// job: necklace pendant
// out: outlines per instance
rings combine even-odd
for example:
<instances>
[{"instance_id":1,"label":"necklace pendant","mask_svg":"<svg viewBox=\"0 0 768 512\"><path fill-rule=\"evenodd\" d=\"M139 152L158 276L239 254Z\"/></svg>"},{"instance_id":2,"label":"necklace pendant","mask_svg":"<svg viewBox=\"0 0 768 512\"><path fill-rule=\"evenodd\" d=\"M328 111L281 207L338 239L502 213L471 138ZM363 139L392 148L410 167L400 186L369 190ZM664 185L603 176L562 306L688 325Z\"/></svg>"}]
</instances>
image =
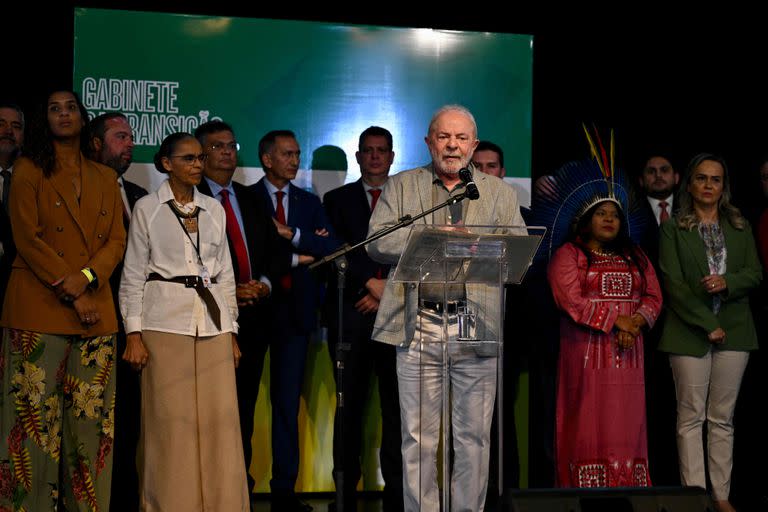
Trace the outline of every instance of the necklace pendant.
<instances>
[{"instance_id":1,"label":"necklace pendant","mask_svg":"<svg viewBox=\"0 0 768 512\"><path fill-rule=\"evenodd\" d=\"M183 222L184 226L188 233L196 233L198 230L198 224L197 217L189 217L187 218L183 218Z\"/></svg>"}]
</instances>

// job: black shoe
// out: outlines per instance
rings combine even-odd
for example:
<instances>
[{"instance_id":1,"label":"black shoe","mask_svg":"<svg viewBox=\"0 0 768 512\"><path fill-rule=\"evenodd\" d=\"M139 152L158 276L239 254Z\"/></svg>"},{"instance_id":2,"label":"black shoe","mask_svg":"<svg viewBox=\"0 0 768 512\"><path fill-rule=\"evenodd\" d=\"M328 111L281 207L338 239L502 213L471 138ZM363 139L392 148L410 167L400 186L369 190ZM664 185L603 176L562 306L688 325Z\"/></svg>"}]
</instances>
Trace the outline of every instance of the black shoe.
<instances>
[{"instance_id":1,"label":"black shoe","mask_svg":"<svg viewBox=\"0 0 768 512\"><path fill-rule=\"evenodd\" d=\"M299 499L295 494L288 494L286 495L273 495L271 501L271 512L312 512L313 507Z\"/></svg>"}]
</instances>

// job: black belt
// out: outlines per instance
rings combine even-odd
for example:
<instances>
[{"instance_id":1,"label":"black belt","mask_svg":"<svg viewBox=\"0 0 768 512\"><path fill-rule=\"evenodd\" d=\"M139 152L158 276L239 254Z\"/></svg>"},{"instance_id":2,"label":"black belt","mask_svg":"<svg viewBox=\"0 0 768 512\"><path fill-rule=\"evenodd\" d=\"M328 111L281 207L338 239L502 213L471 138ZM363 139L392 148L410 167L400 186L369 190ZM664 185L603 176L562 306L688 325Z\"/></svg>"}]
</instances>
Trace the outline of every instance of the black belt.
<instances>
[{"instance_id":1,"label":"black belt","mask_svg":"<svg viewBox=\"0 0 768 512\"><path fill-rule=\"evenodd\" d=\"M419 300L419 307L423 309L428 309L441 314L445 311L450 315L456 315L460 307L466 306L466 300L456 300L444 302L442 301L437 301Z\"/></svg>"},{"instance_id":2,"label":"black belt","mask_svg":"<svg viewBox=\"0 0 768 512\"><path fill-rule=\"evenodd\" d=\"M220 310L213 295L209 289L205 287L201 277L196 275L179 276L166 278L157 273L150 273L147 277L146 281L161 281L182 284L187 288L194 288L206 306L217 329L221 329L221 318ZM211 283L217 283L216 278L211 278Z\"/></svg>"}]
</instances>

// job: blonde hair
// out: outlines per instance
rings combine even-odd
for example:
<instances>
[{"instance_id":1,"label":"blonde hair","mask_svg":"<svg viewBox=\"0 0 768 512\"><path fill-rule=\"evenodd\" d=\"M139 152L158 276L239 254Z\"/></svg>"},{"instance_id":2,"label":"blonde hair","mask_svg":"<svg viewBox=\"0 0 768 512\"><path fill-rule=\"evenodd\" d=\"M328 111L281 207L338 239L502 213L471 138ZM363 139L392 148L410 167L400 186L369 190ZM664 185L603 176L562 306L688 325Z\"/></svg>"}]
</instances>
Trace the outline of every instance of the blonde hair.
<instances>
[{"instance_id":1,"label":"blonde hair","mask_svg":"<svg viewBox=\"0 0 768 512\"><path fill-rule=\"evenodd\" d=\"M699 225L699 219L695 212L693 199L688 189L694 173L700 164L706 161L712 161L721 165L723 169L723 185L722 194L718 203L718 214L721 219L726 219L735 229L742 230L746 227L746 221L739 209L731 204L731 198L728 168L723 158L709 153L701 153L693 157L683 175L682 183L678 193L679 210L675 218L678 227L690 231Z\"/></svg>"}]
</instances>

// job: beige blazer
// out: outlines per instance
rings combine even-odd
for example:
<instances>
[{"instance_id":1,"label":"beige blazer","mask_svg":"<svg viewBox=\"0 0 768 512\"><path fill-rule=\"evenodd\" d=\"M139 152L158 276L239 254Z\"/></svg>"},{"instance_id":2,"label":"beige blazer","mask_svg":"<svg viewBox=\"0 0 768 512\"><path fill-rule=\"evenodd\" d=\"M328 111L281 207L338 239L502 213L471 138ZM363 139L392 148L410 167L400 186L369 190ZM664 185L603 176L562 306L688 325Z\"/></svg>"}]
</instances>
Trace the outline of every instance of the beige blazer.
<instances>
[{"instance_id":1,"label":"beige blazer","mask_svg":"<svg viewBox=\"0 0 768 512\"><path fill-rule=\"evenodd\" d=\"M403 228L369 244L366 249L373 260L392 265L379 308L372 337L375 341L404 346L411 342L415 332L418 309L418 286L414 283L395 283L391 279L402 251L406 244L410 229ZM414 216L432 208L432 189L434 176L431 165L398 173L388 179L370 221L369 235L396 223L398 219L406 215ZM464 223L468 225L513 226L524 226L515 190L498 178L474 171L474 179L481 197L468 203ZM485 318L497 318L500 308L498 291L481 284L467 284L467 304L478 312L478 329L491 335L499 336L482 323ZM432 216L428 215L415 223L432 224Z\"/></svg>"},{"instance_id":2,"label":"beige blazer","mask_svg":"<svg viewBox=\"0 0 768 512\"><path fill-rule=\"evenodd\" d=\"M115 172L107 167L89 160L81 155L81 199L78 203L72 183L59 171L48 177L30 159L22 157L15 162L9 209L13 234L18 253L12 268L0 322L1 326L52 334L94 336L115 333L117 329L116 315L109 283L110 274L123 256L126 236L122 218L122 201ZM98 288L92 292L97 303L101 320L88 328L81 323L73 307L58 300L51 285L62 277L85 267L93 268L98 278Z\"/></svg>"}]
</instances>

